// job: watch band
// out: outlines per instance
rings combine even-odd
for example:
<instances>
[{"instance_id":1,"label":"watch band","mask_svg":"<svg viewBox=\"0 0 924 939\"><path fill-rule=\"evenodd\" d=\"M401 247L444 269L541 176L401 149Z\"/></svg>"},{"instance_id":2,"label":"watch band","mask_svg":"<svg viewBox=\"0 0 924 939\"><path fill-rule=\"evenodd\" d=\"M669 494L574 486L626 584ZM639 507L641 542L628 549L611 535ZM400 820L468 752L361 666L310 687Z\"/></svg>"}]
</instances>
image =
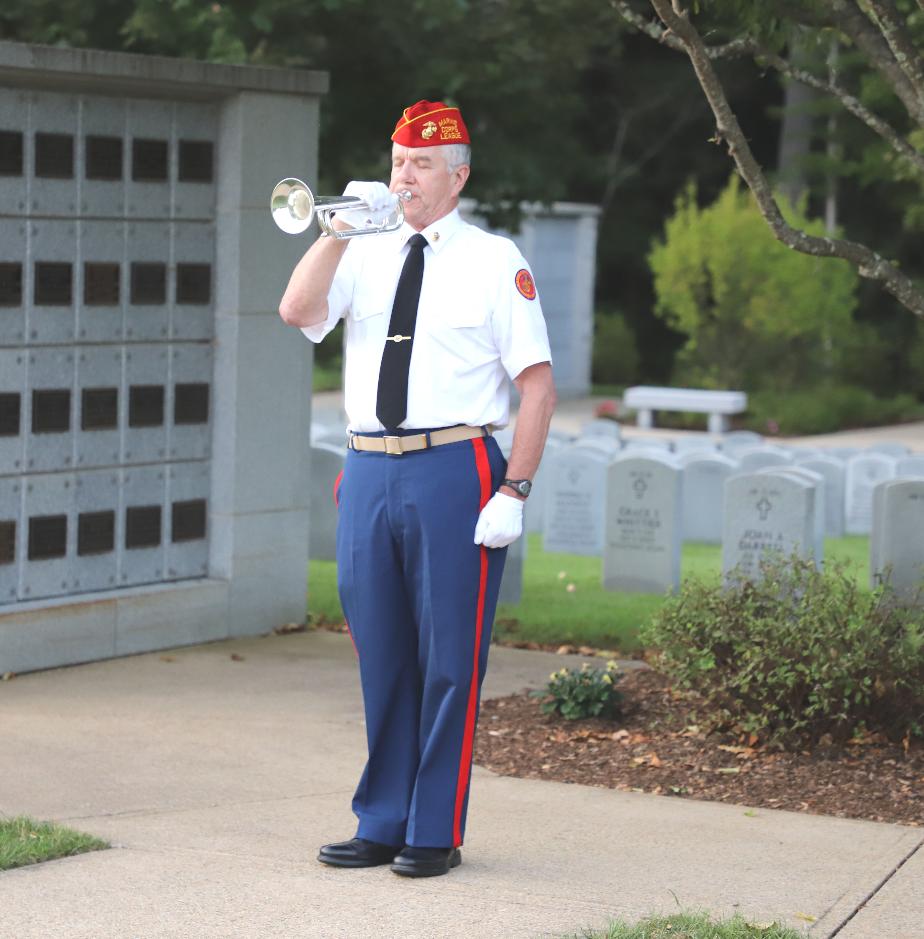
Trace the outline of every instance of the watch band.
<instances>
[{"instance_id":1,"label":"watch band","mask_svg":"<svg viewBox=\"0 0 924 939\"><path fill-rule=\"evenodd\" d=\"M511 479L505 478L500 485L507 486L524 498L528 497L531 491L532 485L532 481L527 479Z\"/></svg>"}]
</instances>

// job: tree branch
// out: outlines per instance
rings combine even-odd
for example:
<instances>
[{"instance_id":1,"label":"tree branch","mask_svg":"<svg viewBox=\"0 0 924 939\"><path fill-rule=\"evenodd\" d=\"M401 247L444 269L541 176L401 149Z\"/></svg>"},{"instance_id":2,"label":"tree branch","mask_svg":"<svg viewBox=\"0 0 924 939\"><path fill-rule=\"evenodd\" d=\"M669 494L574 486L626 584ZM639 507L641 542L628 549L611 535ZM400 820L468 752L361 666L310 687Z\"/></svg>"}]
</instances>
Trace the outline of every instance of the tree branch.
<instances>
[{"instance_id":1,"label":"tree branch","mask_svg":"<svg viewBox=\"0 0 924 939\"><path fill-rule=\"evenodd\" d=\"M890 124L868 109L862 103L833 80L825 81L818 78L808 71L794 66L788 61L773 53L763 50L757 50L756 57L759 63L764 62L791 78L813 88L830 94L838 99L846 109L892 146L893 149L924 174L924 155L907 142Z\"/></svg>"},{"instance_id":2,"label":"tree branch","mask_svg":"<svg viewBox=\"0 0 924 939\"><path fill-rule=\"evenodd\" d=\"M856 267L861 276L878 281L907 308L918 315L924 317L924 291L894 265L864 245L841 239L813 236L791 226L784 219L767 180L751 151L746 138L728 102L701 37L681 8L680 0L649 0L669 31L682 43L717 121L716 142L725 142L739 172L754 195L760 211L777 239L790 248L810 255L845 259Z\"/></svg>"},{"instance_id":3,"label":"tree branch","mask_svg":"<svg viewBox=\"0 0 924 939\"><path fill-rule=\"evenodd\" d=\"M896 60L882 35L865 15L849 0L824 0L833 12L838 26L866 56L872 66L880 72L889 84L908 112L919 125L924 126L924 101L917 95L916 90Z\"/></svg>"},{"instance_id":4,"label":"tree branch","mask_svg":"<svg viewBox=\"0 0 924 939\"><path fill-rule=\"evenodd\" d=\"M631 112L620 121L612 151L607 161L607 179L601 202L602 213L607 212L619 187L637 175L647 163L665 148L676 134L699 115L699 109L685 108L669 126L660 129L653 142L635 158L627 161L625 166L621 166L623 150L629 122L635 116L635 112Z\"/></svg>"},{"instance_id":5,"label":"tree branch","mask_svg":"<svg viewBox=\"0 0 924 939\"><path fill-rule=\"evenodd\" d=\"M891 0L868 0L868 4L878 26L896 61L914 88L920 101L924 104L924 71L921 60L921 51L916 48L898 11Z\"/></svg>"},{"instance_id":6,"label":"tree branch","mask_svg":"<svg viewBox=\"0 0 924 939\"><path fill-rule=\"evenodd\" d=\"M611 0L613 8L631 25L644 34L676 51L685 52L685 48L682 42L668 30L655 21L650 21L632 9L626 0ZM712 59L733 58L754 53L757 45L749 37L742 37L720 46L704 46L707 55Z\"/></svg>"},{"instance_id":7,"label":"tree branch","mask_svg":"<svg viewBox=\"0 0 924 939\"><path fill-rule=\"evenodd\" d=\"M858 99L832 80L825 82L806 70L798 68L777 54L761 47L751 38L743 37L721 46L703 46L710 59L730 58L740 55L753 55L760 65L765 63L790 78L831 95L838 99L846 110L863 122L917 169L924 174L924 155L907 142L890 124L864 106ZM645 34L677 51L686 53L686 47L680 39L657 22L649 21L631 9L624 0L614 0L613 6L629 23Z\"/></svg>"}]
</instances>

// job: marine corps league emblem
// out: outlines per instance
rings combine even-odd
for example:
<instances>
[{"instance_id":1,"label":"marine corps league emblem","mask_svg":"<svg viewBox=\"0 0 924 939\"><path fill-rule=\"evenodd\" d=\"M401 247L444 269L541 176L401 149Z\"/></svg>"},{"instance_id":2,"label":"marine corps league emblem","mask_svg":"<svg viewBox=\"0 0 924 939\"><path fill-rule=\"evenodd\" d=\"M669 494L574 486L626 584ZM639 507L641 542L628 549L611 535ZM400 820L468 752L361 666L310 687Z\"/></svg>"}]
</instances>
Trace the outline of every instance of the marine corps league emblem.
<instances>
[{"instance_id":1,"label":"marine corps league emblem","mask_svg":"<svg viewBox=\"0 0 924 939\"><path fill-rule=\"evenodd\" d=\"M454 118L446 117L439 120L440 140L461 140L462 136L458 127L458 123Z\"/></svg>"},{"instance_id":2,"label":"marine corps league emblem","mask_svg":"<svg viewBox=\"0 0 924 939\"><path fill-rule=\"evenodd\" d=\"M430 139L437 131L437 125L432 121L428 121L423 127L421 131L421 136L425 139Z\"/></svg>"},{"instance_id":3,"label":"marine corps league emblem","mask_svg":"<svg viewBox=\"0 0 924 939\"><path fill-rule=\"evenodd\" d=\"M536 296L536 289L534 281L529 271L525 269L520 269L515 276L515 282L517 289L522 296L528 300L534 300Z\"/></svg>"}]
</instances>

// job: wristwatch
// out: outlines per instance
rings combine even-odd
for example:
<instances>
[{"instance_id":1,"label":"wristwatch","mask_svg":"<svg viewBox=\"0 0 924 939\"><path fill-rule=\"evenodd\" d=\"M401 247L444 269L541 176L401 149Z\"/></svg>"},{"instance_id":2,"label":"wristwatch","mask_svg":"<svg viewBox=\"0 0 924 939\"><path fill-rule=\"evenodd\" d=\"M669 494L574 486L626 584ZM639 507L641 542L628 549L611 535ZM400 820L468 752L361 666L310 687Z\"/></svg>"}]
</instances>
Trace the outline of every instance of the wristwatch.
<instances>
[{"instance_id":1,"label":"wristwatch","mask_svg":"<svg viewBox=\"0 0 924 939\"><path fill-rule=\"evenodd\" d=\"M516 480L510 479L504 479L500 486L506 486L512 489L524 498L528 497L532 488L532 482L527 479Z\"/></svg>"}]
</instances>

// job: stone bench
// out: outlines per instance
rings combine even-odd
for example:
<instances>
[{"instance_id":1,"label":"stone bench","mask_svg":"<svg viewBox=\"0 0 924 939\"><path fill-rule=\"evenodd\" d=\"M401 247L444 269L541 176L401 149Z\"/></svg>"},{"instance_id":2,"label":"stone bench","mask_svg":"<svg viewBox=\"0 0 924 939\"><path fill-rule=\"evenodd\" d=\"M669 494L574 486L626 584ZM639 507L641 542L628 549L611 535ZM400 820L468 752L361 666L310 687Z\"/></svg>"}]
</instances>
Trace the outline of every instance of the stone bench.
<instances>
[{"instance_id":1,"label":"stone bench","mask_svg":"<svg viewBox=\"0 0 924 939\"><path fill-rule=\"evenodd\" d=\"M666 410L704 413L708 414L708 430L712 433L722 433L728 430L728 415L745 412L747 405L747 396L745 392L647 386L634 386L627 389L623 397L623 404L625 408L637 411L637 425L642 428L650 428L654 426L652 412L656 410Z\"/></svg>"}]
</instances>

